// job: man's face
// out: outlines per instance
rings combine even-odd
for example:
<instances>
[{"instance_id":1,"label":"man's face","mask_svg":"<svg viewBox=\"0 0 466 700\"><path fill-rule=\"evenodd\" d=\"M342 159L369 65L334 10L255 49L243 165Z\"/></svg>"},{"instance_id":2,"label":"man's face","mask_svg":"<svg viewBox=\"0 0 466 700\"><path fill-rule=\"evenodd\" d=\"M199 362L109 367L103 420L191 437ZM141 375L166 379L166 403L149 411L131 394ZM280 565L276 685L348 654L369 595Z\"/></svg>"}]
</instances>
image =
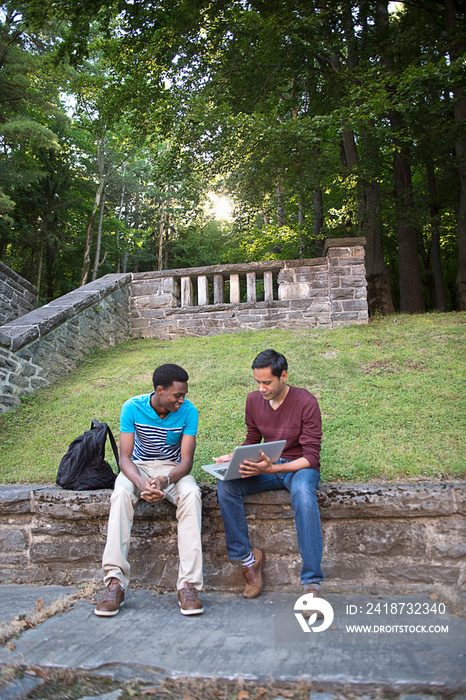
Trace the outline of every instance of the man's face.
<instances>
[{"instance_id":1,"label":"man's face","mask_svg":"<svg viewBox=\"0 0 466 700\"><path fill-rule=\"evenodd\" d=\"M283 371L280 377L273 375L270 367L258 369L253 369L254 378L257 384L257 388L264 399L269 401L280 398L283 392L286 388L287 372Z\"/></svg>"},{"instance_id":2,"label":"man's face","mask_svg":"<svg viewBox=\"0 0 466 700\"><path fill-rule=\"evenodd\" d=\"M188 386L187 382L179 382L175 381L170 386L163 388L159 386L156 390L159 400L160 406L169 412L176 412L184 402L185 397L188 392Z\"/></svg>"}]
</instances>

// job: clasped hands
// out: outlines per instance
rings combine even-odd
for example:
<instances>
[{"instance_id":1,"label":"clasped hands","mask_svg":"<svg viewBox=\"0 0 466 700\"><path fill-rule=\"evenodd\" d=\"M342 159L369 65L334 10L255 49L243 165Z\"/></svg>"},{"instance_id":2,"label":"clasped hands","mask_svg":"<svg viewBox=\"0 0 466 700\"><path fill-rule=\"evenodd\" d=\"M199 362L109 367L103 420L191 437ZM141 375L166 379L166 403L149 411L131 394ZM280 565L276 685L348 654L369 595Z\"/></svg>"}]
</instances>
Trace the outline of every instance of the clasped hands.
<instances>
[{"instance_id":1,"label":"clasped hands","mask_svg":"<svg viewBox=\"0 0 466 700\"><path fill-rule=\"evenodd\" d=\"M274 466L268 456L262 451L260 453L261 459L257 462L246 460L240 465L239 471L242 478L244 478L261 474L274 473L273 468ZM214 459L214 462L219 463L231 461L232 454L226 454Z\"/></svg>"},{"instance_id":2,"label":"clasped hands","mask_svg":"<svg viewBox=\"0 0 466 700\"><path fill-rule=\"evenodd\" d=\"M150 503L157 503L165 498L164 490L168 484L168 478L164 475L155 478L145 479L144 482L143 488L141 488L141 498Z\"/></svg>"}]
</instances>

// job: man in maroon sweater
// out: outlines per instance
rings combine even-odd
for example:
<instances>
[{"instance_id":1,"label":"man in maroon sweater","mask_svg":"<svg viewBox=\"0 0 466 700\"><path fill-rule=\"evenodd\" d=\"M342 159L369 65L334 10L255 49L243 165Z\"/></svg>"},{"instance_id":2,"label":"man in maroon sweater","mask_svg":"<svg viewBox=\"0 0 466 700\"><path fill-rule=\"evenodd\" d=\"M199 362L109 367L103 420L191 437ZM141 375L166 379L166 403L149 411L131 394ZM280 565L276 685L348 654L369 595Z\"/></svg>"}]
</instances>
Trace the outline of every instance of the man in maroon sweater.
<instances>
[{"instance_id":1,"label":"man in maroon sweater","mask_svg":"<svg viewBox=\"0 0 466 700\"><path fill-rule=\"evenodd\" d=\"M255 359L252 366L258 390L247 396L245 417L247 428L247 435L243 444L254 444L282 439L286 439L286 444L279 461L274 465L262 451L260 462L245 461L240 470L241 478L218 482L218 495L225 531L229 559L241 561L246 582L244 598L257 598L262 591L265 554L261 548L251 548L244 506L244 497L249 494L285 488L290 491L296 526L298 543L302 559L301 580L306 592L320 598L319 585L324 577L321 569L322 549L321 525L316 492L320 477L321 417L317 399L305 389L297 388L287 384L287 362L285 357L272 349L261 352ZM231 453L216 458L216 462L230 461Z\"/></svg>"}]
</instances>

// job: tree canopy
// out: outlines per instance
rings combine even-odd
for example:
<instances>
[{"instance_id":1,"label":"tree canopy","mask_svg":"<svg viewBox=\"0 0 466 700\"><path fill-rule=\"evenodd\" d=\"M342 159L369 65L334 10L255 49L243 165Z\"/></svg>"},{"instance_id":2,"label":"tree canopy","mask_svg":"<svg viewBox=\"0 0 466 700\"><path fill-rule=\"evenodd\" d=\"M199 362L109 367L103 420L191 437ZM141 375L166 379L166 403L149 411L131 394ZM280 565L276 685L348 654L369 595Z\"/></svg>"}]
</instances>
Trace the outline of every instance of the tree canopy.
<instances>
[{"instance_id":1,"label":"tree canopy","mask_svg":"<svg viewBox=\"0 0 466 700\"><path fill-rule=\"evenodd\" d=\"M0 248L2 260L39 287L42 302L106 272L156 269L269 259L315 257L325 237L365 236L369 304L371 313L466 309L466 29L464 0L361 1L265 0L64 0L3 3L0 14ZM206 205L211 191L230 197L234 205L233 221L217 221Z\"/></svg>"}]
</instances>

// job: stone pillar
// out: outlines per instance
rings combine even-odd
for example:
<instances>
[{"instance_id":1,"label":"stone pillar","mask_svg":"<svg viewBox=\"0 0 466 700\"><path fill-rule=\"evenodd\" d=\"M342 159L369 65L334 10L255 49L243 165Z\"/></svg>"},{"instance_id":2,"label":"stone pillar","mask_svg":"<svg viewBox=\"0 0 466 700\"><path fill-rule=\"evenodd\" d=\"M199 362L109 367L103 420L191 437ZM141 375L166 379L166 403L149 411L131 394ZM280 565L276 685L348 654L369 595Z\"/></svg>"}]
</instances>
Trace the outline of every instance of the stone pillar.
<instances>
[{"instance_id":1,"label":"stone pillar","mask_svg":"<svg viewBox=\"0 0 466 700\"><path fill-rule=\"evenodd\" d=\"M250 303L256 303L256 272L246 272L247 286L247 301Z\"/></svg>"},{"instance_id":2,"label":"stone pillar","mask_svg":"<svg viewBox=\"0 0 466 700\"><path fill-rule=\"evenodd\" d=\"M230 303L240 303L240 287L239 274L230 274Z\"/></svg>"},{"instance_id":3,"label":"stone pillar","mask_svg":"<svg viewBox=\"0 0 466 700\"><path fill-rule=\"evenodd\" d=\"M190 277L181 277L181 307L189 306L193 306L194 297L193 290L193 285Z\"/></svg>"},{"instance_id":4,"label":"stone pillar","mask_svg":"<svg viewBox=\"0 0 466 700\"><path fill-rule=\"evenodd\" d=\"M214 304L224 304L224 280L223 275L219 274L214 274Z\"/></svg>"},{"instance_id":5,"label":"stone pillar","mask_svg":"<svg viewBox=\"0 0 466 700\"><path fill-rule=\"evenodd\" d=\"M197 281L198 291L198 305L200 306L209 304L209 291L208 280L207 276L203 275L198 277Z\"/></svg>"},{"instance_id":6,"label":"stone pillar","mask_svg":"<svg viewBox=\"0 0 466 700\"><path fill-rule=\"evenodd\" d=\"M353 323L368 323L367 288L364 259L365 252L364 248L365 238L349 238L347 239L330 239L326 241L324 252L328 260L329 280L329 292L331 307L331 320L333 328Z\"/></svg>"},{"instance_id":7,"label":"stone pillar","mask_svg":"<svg viewBox=\"0 0 466 700\"><path fill-rule=\"evenodd\" d=\"M273 301L273 271L264 271L264 301Z\"/></svg>"}]
</instances>

